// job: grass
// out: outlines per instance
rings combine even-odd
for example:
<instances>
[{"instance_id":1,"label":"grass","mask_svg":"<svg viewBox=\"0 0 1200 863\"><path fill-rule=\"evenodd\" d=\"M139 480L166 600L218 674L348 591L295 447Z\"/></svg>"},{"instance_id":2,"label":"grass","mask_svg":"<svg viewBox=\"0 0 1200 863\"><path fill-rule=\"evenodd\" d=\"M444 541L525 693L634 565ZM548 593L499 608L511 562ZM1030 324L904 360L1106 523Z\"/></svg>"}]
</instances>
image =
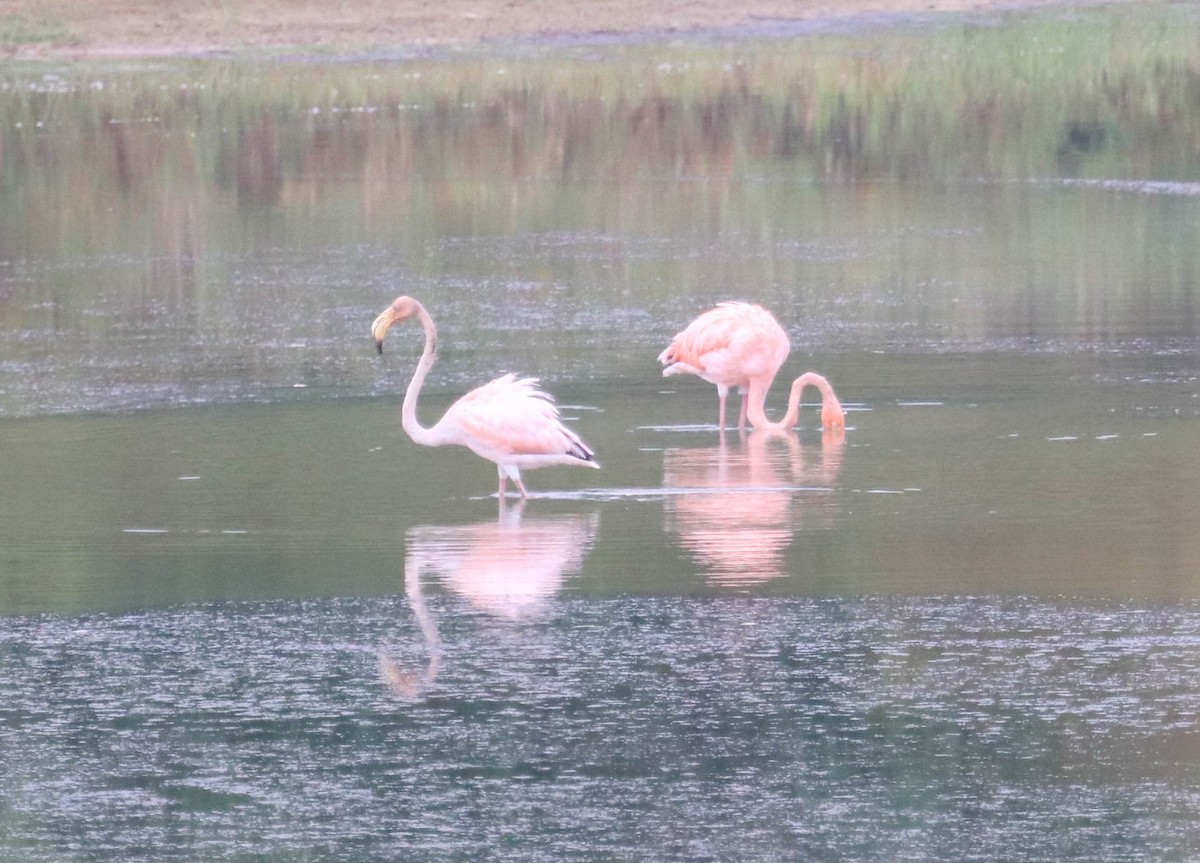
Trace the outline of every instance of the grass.
<instances>
[{"instance_id":1,"label":"grass","mask_svg":"<svg viewBox=\"0 0 1200 863\"><path fill-rule=\"evenodd\" d=\"M43 17L36 17L20 13L0 17L0 48L10 50L23 45L69 41L73 38L71 30L65 21L59 18Z\"/></svg>"}]
</instances>

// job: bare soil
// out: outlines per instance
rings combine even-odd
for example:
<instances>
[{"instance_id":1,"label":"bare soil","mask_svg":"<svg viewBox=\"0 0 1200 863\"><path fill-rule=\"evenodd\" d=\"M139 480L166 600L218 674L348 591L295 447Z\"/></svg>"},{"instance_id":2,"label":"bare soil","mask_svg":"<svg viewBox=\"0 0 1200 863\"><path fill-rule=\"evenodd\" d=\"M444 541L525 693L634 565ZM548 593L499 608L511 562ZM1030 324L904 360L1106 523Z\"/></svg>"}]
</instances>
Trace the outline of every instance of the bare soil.
<instances>
[{"instance_id":1,"label":"bare soil","mask_svg":"<svg viewBox=\"0 0 1200 863\"><path fill-rule=\"evenodd\" d=\"M303 49L345 53L362 53L396 47L468 46L517 38L554 38L571 35L693 31L825 18L1063 5L1062 0L817 0L0 0L0 47L9 57L72 59L131 56L181 56Z\"/></svg>"}]
</instances>

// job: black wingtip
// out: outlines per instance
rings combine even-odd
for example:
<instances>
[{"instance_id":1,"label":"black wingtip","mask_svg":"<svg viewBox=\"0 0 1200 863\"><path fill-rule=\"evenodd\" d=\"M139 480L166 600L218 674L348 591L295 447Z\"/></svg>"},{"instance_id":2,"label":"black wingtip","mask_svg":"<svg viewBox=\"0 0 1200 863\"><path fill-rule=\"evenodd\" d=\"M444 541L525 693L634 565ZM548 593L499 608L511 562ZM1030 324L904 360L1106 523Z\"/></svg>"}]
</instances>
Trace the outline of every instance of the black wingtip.
<instances>
[{"instance_id":1,"label":"black wingtip","mask_svg":"<svg viewBox=\"0 0 1200 863\"><path fill-rule=\"evenodd\" d=\"M584 462L594 462L594 452L580 442L576 442L568 451L568 454Z\"/></svg>"}]
</instances>

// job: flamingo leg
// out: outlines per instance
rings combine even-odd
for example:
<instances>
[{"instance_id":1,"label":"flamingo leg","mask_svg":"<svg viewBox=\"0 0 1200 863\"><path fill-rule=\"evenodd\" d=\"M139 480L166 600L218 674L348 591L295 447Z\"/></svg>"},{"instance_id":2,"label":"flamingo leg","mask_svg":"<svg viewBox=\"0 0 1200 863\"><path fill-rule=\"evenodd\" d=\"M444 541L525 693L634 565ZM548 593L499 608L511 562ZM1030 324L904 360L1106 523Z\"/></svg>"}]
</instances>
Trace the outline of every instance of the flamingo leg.
<instances>
[{"instance_id":1,"label":"flamingo leg","mask_svg":"<svg viewBox=\"0 0 1200 863\"><path fill-rule=\"evenodd\" d=\"M744 431L747 423L748 403L747 393L742 392L740 402L740 410L738 427L739 431Z\"/></svg>"},{"instance_id":2,"label":"flamingo leg","mask_svg":"<svg viewBox=\"0 0 1200 863\"><path fill-rule=\"evenodd\" d=\"M503 466L498 466L499 482L499 497L502 503L505 500L507 492L507 480L512 479L518 490L522 499L528 498L529 496L527 491L520 476L519 470L514 467L507 468Z\"/></svg>"},{"instance_id":3,"label":"flamingo leg","mask_svg":"<svg viewBox=\"0 0 1200 863\"><path fill-rule=\"evenodd\" d=\"M727 386L721 385L717 385L719 399L718 420L717 424L718 430L723 432L725 427L725 422L727 398L729 390Z\"/></svg>"}]
</instances>

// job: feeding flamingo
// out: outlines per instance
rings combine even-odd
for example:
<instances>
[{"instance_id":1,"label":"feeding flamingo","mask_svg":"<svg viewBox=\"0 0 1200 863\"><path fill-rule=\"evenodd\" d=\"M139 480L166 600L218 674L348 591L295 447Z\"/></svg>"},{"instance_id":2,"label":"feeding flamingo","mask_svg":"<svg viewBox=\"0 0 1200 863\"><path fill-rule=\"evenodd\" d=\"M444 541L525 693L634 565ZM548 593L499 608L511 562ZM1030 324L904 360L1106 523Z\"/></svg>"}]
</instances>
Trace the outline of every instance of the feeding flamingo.
<instances>
[{"instance_id":1,"label":"feeding flamingo","mask_svg":"<svg viewBox=\"0 0 1200 863\"><path fill-rule=\"evenodd\" d=\"M773 423L765 416L765 399L770 386L790 351L790 342L786 333L772 314L759 305L736 301L721 303L700 315L674 338L658 359L667 366L662 375L694 374L717 386L719 399L718 428L724 431L727 395L731 387L736 387L742 395L738 429L744 429L748 420L755 429L787 429L794 425L798 417L800 396L806 385L816 385L822 396L822 425L827 428L844 427L844 413L828 380L813 372L804 373L793 382L784 419Z\"/></svg>"},{"instance_id":2,"label":"feeding flamingo","mask_svg":"<svg viewBox=\"0 0 1200 863\"><path fill-rule=\"evenodd\" d=\"M421 388L436 359L437 332L433 320L421 303L411 297L400 296L376 318L371 327L377 349L381 354L385 335L392 324L416 316L425 330L424 349L404 397L402 408L402 426L415 443L427 446L461 445L498 465L500 499L506 495L506 479L513 479L522 497L529 497L519 471L554 465L572 465L599 468L592 451L576 434L562 423L552 397L537 387L537 379L506 374L469 392L456 401L436 424L428 428L421 426L416 415L416 407Z\"/></svg>"}]
</instances>

